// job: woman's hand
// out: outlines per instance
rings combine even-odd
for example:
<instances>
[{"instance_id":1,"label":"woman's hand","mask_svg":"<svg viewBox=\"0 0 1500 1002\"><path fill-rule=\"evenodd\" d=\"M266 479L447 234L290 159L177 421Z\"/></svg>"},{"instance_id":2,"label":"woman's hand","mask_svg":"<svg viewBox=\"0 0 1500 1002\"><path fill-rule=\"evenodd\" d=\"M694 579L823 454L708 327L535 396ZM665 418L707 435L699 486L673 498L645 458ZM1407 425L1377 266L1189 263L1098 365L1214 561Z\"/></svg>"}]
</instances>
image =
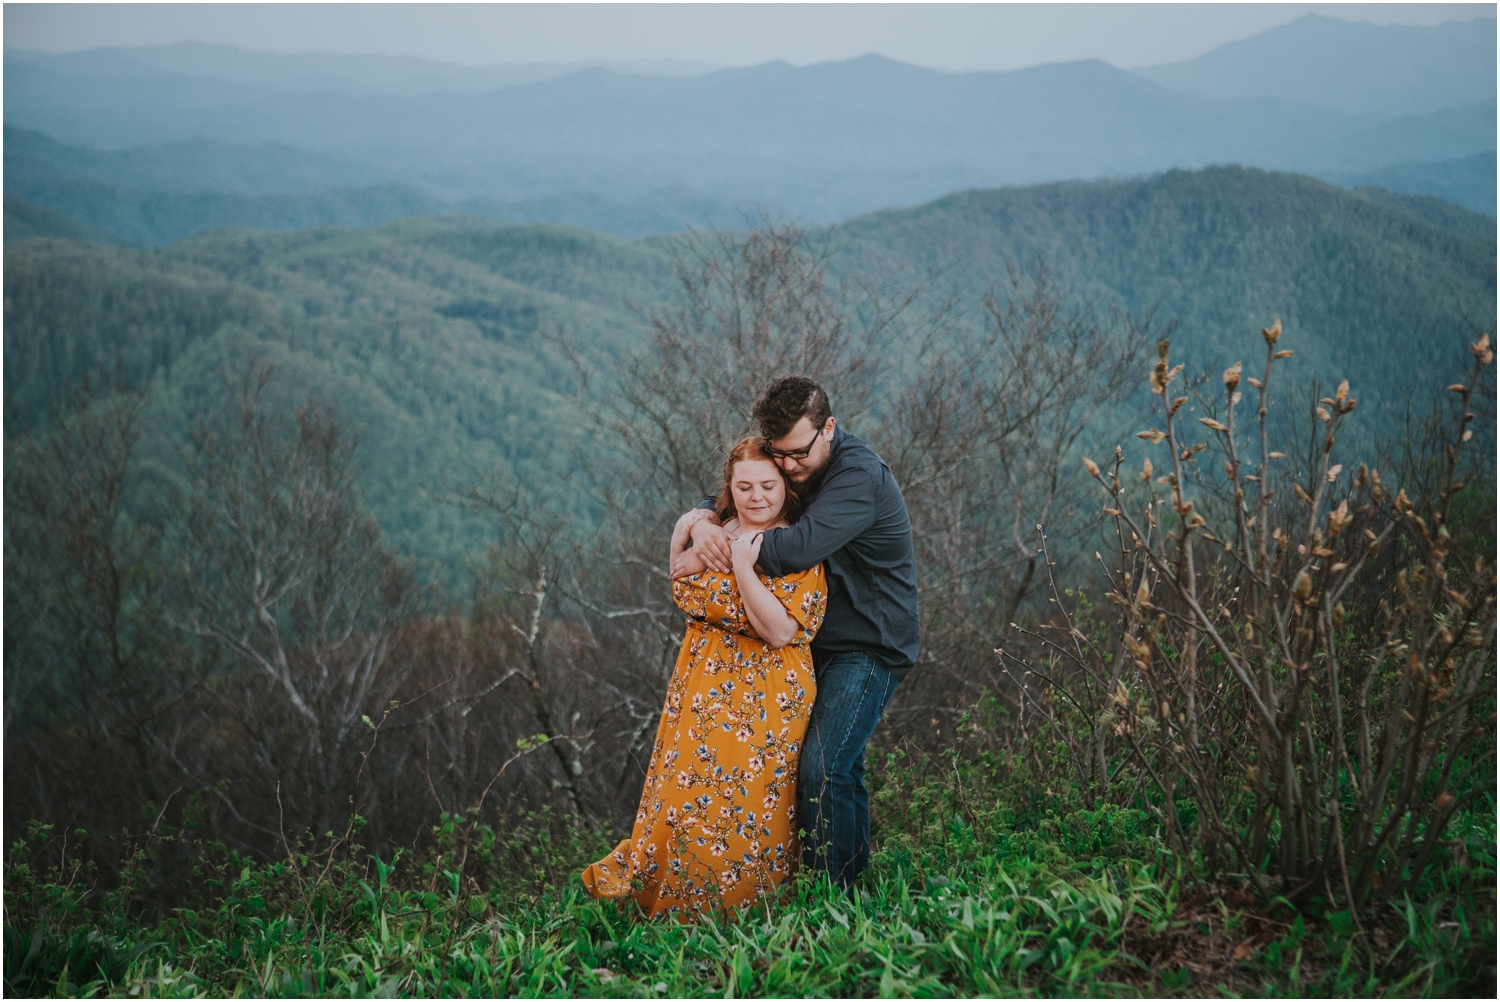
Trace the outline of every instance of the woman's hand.
<instances>
[{"instance_id":1,"label":"woman's hand","mask_svg":"<svg viewBox=\"0 0 1500 1002\"><path fill-rule=\"evenodd\" d=\"M737 576L747 574L754 577L754 568L760 552L764 533L759 531L745 533L732 541L731 549L733 568Z\"/></svg>"}]
</instances>

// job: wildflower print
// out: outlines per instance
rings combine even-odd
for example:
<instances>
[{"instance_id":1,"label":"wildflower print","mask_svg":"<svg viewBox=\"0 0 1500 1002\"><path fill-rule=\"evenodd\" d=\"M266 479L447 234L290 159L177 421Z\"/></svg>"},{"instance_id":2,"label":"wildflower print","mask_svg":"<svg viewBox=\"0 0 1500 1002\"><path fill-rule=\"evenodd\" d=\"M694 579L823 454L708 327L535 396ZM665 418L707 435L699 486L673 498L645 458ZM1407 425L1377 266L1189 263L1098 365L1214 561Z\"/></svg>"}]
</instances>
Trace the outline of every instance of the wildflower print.
<instances>
[{"instance_id":1,"label":"wildflower print","mask_svg":"<svg viewBox=\"0 0 1500 1002\"><path fill-rule=\"evenodd\" d=\"M673 581L674 599L689 619L653 746L641 801L631 836L583 873L583 883L595 897L634 897L648 914L690 917L700 911L745 906L783 881L799 857L794 813L797 758L817 689L808 645L822 622L827 596L822 566L783 578L760 578L800 626L791 643L773 650L759 638L745 615L733 576L708 572Z\"/></svg>"}]
</instances>

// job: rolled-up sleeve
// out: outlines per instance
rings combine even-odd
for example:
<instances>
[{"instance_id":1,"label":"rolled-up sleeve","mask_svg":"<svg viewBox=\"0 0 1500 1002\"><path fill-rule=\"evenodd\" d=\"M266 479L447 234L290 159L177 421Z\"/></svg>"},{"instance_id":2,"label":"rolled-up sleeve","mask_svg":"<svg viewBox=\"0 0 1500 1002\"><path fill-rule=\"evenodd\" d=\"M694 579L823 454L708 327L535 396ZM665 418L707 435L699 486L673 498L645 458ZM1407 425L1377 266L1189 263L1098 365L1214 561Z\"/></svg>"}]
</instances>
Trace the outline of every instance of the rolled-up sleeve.
<instances>
[{"instance_id":1,"label":"rolled-up sleeve","mask_svg":"<svg viewBox=\"0 0 1500 1002\"><path fill-rule=\"evenodd\" d=\"M795 525L766 532L757 561L767 574L780 576L812 568L874 525L876 514L875 486L868 471L855 467L831 472Z\"/></svg>"}]
</instances>

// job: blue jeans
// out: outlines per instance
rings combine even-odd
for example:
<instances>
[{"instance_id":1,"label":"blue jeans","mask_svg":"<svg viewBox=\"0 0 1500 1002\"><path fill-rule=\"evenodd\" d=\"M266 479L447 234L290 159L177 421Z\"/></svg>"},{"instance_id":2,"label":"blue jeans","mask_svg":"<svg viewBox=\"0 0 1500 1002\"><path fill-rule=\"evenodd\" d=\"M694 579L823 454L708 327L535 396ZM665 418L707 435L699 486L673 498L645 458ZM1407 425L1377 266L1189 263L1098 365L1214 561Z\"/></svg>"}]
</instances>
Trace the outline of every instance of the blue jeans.
<instances>
[{"instance_id":1,"label":"blue jeans","mask_svg":"<svg viewBox=\"0 0 1500 1002\"><path fill-rule=\"evenodd\" d=\"M863 652L843 652L815 659L816 697L799 764L798 791L799 827L804 830L803 865L827 873L835 884L848 890L869 863L870 845L869 795L864 783L864 750L900 681Z\"/></svg>"}]
</instances>

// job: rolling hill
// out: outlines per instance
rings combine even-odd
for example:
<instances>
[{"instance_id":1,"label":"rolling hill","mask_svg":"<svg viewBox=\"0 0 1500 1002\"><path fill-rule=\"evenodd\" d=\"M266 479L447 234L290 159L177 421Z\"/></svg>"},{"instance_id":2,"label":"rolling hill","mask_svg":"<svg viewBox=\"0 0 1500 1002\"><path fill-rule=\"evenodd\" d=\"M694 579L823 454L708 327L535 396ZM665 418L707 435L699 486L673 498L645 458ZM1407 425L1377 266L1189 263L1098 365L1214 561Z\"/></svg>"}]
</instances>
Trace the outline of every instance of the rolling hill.
<instances>
[{"instance_id":1,"label":"rolling hill","mask_svg":"<svg viewBox=\"0 0 1500 1002\"><path fill-rule=\"evenodd\" d=\"M573 404L572 372L562 345L567 342L603 365L643 337L642 315L673 297L668 238L632 242L576 229L451 218L407 220L372 229L272 233L221 229L157 250L127 250L41 237L6 243L4 396L7 434L20 433L82 373L117 361L130 377L160 381L154 420L177 429L224 400L223 373L246 355L263 352L279 364L278 392L289 405L315 393L335 401L346 421L364 431L365 492L393 539L457 574L488 536L484 522L435 500L442 491L497 468L519 478L562 475L585 437ZM1424 220L1420 201L1375 199L1303 177L1232 167L1127 180L968 191L917 208L870 213L836 230L847 244L839 268L857 274L874 258L937 267L971 319L984 292L1004 279L1007 258L1026 265L1040 255L1083 292L1109 293L1131 308L1182 320L1174 341L1194 370L1257 356L1259 327L1280 315L1298 355L1289 373L1349 380L1369 408L1400 398L1415 382L1442 378L1465 333L1460 312L1494 323L1496 246L1460 208ZM168 479L177 459L165 452L152 460Z\"/></svg>"},{"instance_id":2,"label":"rolling hill","mask_svg":"<svg viewBox=\"0 0 1500 1002\"><path fill-rule=\"evenodd\" d=\"M473 197L453 204L411 184L365 184L359 187L336 186L341 176L367 183L377 176L347 161L307 156L280 144L239 145L202 141L118 150L91 150L66 146L34 130L5 127L5 185L8 198L69 219L80 232L96 230L105 241L159 247L210 229L228 226L287 231L330 226L369 227L412 216L457 213L507 222L542 222L581 226L630 239L696 228L737 227L756 206L742 206L677 185L621 200L580 191L512 201ZM6 234L10 240L33 234L24 222Z\"/></svg>"},{"instance_id":3,"label":"rolling hill","mask_svg":"<svg viewBox=\"0 0 1500 1002\"><path fill-rule=\"evenodd\" d=\"M959 193L920 207L874 213L851 221L841 228L864 253L901 258L920 268L942 268L952 289L972 292L1003 276L1007 258L1026 266L1038 260L1141 313L1156 305L1159 317L1181 320L1174 342L1195 372L1258 355L1260 328L1279 316L1299 355L1291 370L1335 384L1344 377L1373 400L1397 402L1419 372L1438 372L1468 330L1464 315L1482 326L1494 325L1496 299L1494 221L1442 203L1382 193L1374 198L1301 176L1238 168L1213 168L1201 171L1171 171L1144 179L1064 183Z\"/></svg>"},{"instance_id":4,"label":"rolling hill","mask_svg":"<svg viewBox=\"0 0 1500 1002\"><path fill-rule=\"evenodd\" d=\"M107 245L122 245L130 243L115 234L81 223L64 214L27 201L18 196L6 194L4 198L4 235L6 241L18 241L38 237L52 237L84 243L95 243Z\"/></svg>"},{"instance_id":5,"label":"rolling hill","mask_svg":"<svg viewBox=\"0 0 1500 1002\"><path fill-rule=\"evenodd\" d=\"M572 372L564 344L575 343L601 362L641 336L631 303L661 301L666 295L667 261L657 249L577 229L519 226L452 218L407 221L372 230L317 230L291 234L228 230L205 234L161 251L122 250L40 238L5 245L5 403L8 435L32 425L64 388L97 366L116 366L134 383L154 380L157 391L149 421L176 433L158 441L147 465L170 483L180 466L176 451L193 418L225 403L226 385L248 358L263 356L277 364L276 406L295 407L312 395L335 403L344 421L363 434L364 492L386 529L406 550L432 558L447 576L461 579L467 556L481 554L489 533L483 520L438 501L443 492L501 468L518 477L558 475L571 460L579 426L571 404Z\"/></svg>"},{"instance_id":6,"label":"rolling hill","mask_svg":"<svg viewBox=\"0 0 1500 1002\"><path fill-rule=\"evenodd\" d=\"M1324 173L1320 175L1325 180L1350 188L1378 187L1399 193L1432 197L1464 207L1474 213L1483 213L1492 221L1496 218L1496 186L1497 160L1494 151L1445 161L1395 164L1364 173Z\"/></svg>"}]
</instances>

